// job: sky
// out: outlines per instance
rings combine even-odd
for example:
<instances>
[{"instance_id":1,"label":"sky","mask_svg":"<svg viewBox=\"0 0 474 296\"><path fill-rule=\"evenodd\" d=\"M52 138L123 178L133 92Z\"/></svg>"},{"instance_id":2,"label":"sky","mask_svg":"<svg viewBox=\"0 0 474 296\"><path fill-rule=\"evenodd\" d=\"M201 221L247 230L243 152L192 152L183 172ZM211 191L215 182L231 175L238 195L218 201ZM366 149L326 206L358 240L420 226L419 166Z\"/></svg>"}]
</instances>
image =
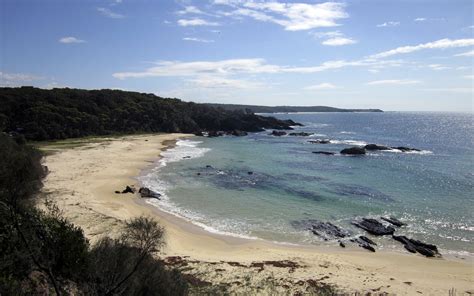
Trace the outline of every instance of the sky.
<instances>
[{"instance_id":1,"label":"sky","mask_svg":"<svg viewBox=\"0 0 474 296\"><path fill-rule=\"evenodd\" d=\"M117 89L152 93L165 97L175 97L186 101L267 105L322 105L346 108L376 108L399 111L473 111L474 1L470 0L349 0L332 2L309 0L284 1L232 0L23 0L0 0L0 86L18 86L27 85L45 88L63 87L93 89Z\"/></svg>"}]
</instances>

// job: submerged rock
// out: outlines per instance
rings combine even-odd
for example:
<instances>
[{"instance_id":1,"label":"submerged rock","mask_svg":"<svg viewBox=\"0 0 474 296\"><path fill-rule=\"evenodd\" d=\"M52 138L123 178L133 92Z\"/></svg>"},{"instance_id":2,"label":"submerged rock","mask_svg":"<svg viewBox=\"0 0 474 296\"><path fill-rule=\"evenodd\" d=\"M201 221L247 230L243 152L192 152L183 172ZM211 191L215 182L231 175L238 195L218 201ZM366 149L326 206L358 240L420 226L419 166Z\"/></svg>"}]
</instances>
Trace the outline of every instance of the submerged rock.
<instances>
[{"instance_id":1,"label":"submerged rock","mask_svg":"<svg viewBox=\"0 0 474 296\"><path fill-rule=\"evenodd\" d=\"M374 219L370 218L363 218L362 221L354 222L351 223L354 225L360 228L365 230L371 234L376 235L389 235L393 234L395 230L393 227L384 225L380 222Z\"/></svg>"},{"instance_id":2,"label":"submerged rock","mask_svg":"<svg viewBox=\"0 0 474 296\"><path fill-rule=\"evenodd\" d=\"M394 225L398 227L400 227L406 225L406 224L402 222L396 218L395 218L391 216L392 217L380 217L381 219Z\"/></svg>"},{"instance_id":3,"label":"submerged rock","mask_svg":"<svg viewBox=\"0 0 474 296\"><path fill-rule=\"evenodd\" d=\"M404 245L405 249L412 253L416 253L417 252L427 257L430 257L441 256L436 246L431 244L424 243L420 241L408 238L405 236L399 236L393 235L392 238L397 241L398 241Z\"/></svg>"},{"instance_id":4,"label":"submerged rock","mask_svg":"<svg viewBox=\"0 0 474 296\"><path fill-rule=\"evenodd\" d=\"M301 132L293 132L295 133L290 133L289 136L303 136L305 137L313 135L313 133Z\"/></svg>"},{"instance_id":5,"label":"submerged rock","mask_svg":"<svg viewBox=\"0 0 474 296\"><path fill-rule=\"evenodd\" d=\"M342 149L340 153L346 155L365 155L366 153L365 149L361 147L352 147L350 148Z\"/></svg>"},{"instance_id":6,"label":"submerged rock","mask_svg":"<svg viewBox=\"0 0 474 296\"><path fill-rule=\"evenodd\" d=\"M138 192L139 192L141 197L144 198L155 198L159 200L160 200L161 194L153 191L148 188L144 187L141 187Z\"/></svg>"},{"instance_id":7,"label":"submerged rock","mask_svg":"<svg viewBox=\"0 0 474 296\"><path fill-rule=\"evenodd\" d=\"M335 154L334 152L322 151L313 151L312 153L316 154L331 155L335 155Z\"/></svg>"},{"instance_id":8,"label":"submerged rock","mask_svg":"<svg viewBox=\"0 0 474 296\"><path fill-rule=\"evenodd\" d=\"M308 141L309 143L318 144L329 144L330 142L330 140L328 139L315 139L317 140L312 140Z\"/></svg>"},{"instance_id":9,"label":"submerged rock","mask_svg":"<svg viewBox=\"0 0 474 296\"><path fill-rule=\"evenodd\" d=\"M374 144L369 144L364 146L365 149L370 151L383 150L391 150L392 148L385 146Z\"/></svg>"},{"instance_id":10,"label":"submerged rock","mask_svg":"<svg viewBox=\"0 0 474 296\"><path fill-rule=\"evenodd\" d=\"M371 245L378 245L370 239L364 236L359 236L359 237L351 239L350 241L354 243L357 243L359 247L361 247L372 252L375 252L375 248Z\"/></svg>"},{"instance_id":11,"label":"submerged rock","mask_svg":"<svg viewBox=\"0 0 474 296\"><path fill-rule=\"evenodd\" d=\"M344 238L350 235L348 231L341 228L329 222L324 222L314 219L307 219L309 220L295 221L291 223L293 227L300 229L309 230L315 235L320 237L326 241L328 240L332 240L340 238Z\"/></svg>"},{"instance_id":12,"label":"submerged rock","mask_svg":"<svg viewBox=\"0 0 474 296\"><path fill-rule=\"evenodd\" d=\"M271 134L270 132L270 135L275 136L282 136L287 135L287 133L283 131L281 131L273 130Z\"/></svg>"},{"instance_id":13,"label":"submerged rock","mask_svg":"<svg viewBox=\"0 0 474 296\"><path fill-rule=\"evenodd\" d=\"M367 237L365 236L359 236L359 239L369 244L373 245L377 245L376 243Z\"/></svg>"}]
</instances>

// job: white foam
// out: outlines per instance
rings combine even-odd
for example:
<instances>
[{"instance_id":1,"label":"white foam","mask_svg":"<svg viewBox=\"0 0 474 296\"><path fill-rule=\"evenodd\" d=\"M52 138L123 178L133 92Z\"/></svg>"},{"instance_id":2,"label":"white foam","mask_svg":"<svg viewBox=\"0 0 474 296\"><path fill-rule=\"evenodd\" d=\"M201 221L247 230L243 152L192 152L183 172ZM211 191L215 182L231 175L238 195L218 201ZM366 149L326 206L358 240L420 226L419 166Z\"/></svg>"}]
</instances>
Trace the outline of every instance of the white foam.
<instances>
[{"instance_id":1,"label":"white foam","mask_svg":"<svg viewBox=\"0 0 474 296\"><path fill-rule=\"evenodd\" d=\"M330 140L330 143L333 144L343 144L359 146L363 146L367 145L367 142L356 140Z\"/></svg>"}]
</instances>

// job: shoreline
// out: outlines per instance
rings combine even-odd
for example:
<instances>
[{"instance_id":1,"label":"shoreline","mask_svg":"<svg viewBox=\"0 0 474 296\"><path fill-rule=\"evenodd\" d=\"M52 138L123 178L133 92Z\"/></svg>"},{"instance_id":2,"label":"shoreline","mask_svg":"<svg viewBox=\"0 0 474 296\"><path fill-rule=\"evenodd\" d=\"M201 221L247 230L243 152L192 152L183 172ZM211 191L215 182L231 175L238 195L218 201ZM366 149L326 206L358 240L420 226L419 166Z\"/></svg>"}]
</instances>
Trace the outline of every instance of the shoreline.
<instances>
[{"instance_id":1,"label":"shoreline","mask_svg":"<svg viewBox=\"0 0 474 296\"><path fill-rule=\"evenodd\" d=\"M178 139L191 136L183 134L163 134L159 135L141 135L112 138L78 147L57 149L56 153L45 157L45 164L49 167L51 172L45 180L44 192L52 197L70 221L82 227L86 235L93 242L103 235L117 235L124 220L141 215L153 216L164 226L166 233L165 241L166 245L160 255L185 257L198 262L191 264L197 274L223 269L228 271L229 260L245 266L232 266L232 273L224 276L204 278L212 283L231 282L249 273L258 281L268 271L276 278L307 280L317 277L327 277L321 282L334 285L346 291L373 291L400 294L411 294L419 291L430 294L448 294L449 289L454 288L461 293L470 290L473 285L473 269L472 262L448 259L429 259L417 255L397 253L384 250L373 253L352 249L337 249L332 247L318 246L287 245L263 240L252 240L208 232L204 229L184 219L163 211L145 201L136 195L124 194L115 194L114 190L121 190L127 185L140 185L137 176L159 160L159 152L170 148ZM302 267L291 273L285 268L267 267L264 272L249 270L248 266L254 262L267 260L291 260L299 263ZM239 286L234 287L239 292Z\"/></svg>"}]
</instances>

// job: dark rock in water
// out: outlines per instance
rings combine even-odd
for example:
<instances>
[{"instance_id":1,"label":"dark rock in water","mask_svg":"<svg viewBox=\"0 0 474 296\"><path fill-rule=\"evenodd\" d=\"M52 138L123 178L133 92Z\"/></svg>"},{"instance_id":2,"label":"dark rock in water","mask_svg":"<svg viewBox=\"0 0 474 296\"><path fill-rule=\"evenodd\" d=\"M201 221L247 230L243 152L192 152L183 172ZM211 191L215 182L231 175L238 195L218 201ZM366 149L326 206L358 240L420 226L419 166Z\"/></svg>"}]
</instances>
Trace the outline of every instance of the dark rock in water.
<instances>
[{"instance_id":1,"label":"dark rock in water","mask_svg":"<svg viewBox=\"0 0 474 296\"><path fill-rule=\"evenodd\" d=\"M115 191L116 194L120 194L122 192L118 191Z\"/></svg>"},{"instance_id":2,"label":"dark rock in water","mask_svg":"<svg viewBox=\"0 0 474 296\"><path fill-rule=\"evenodd\" d=\"M330 140L326 139L315 139L317 140L313 140L307 141L314 144L329 144L330 142Z\"/></svg>"},{"instance_id":3,"label":"dark rock in water","mask_svg":"<svg viewBox=\"0 0 474 296\"><path fill-rule=\"evenodd\" d=\"M363 147L365 148L365 149L370 151L381 150L391 150L391 148L390 147L374 144L369 144Z\"/></svg>"},{"instance_id":4,"label":"dark rock in water","mask_svg":"<svg viewBox=\"0 0 474 296\"><path fill-rule=\"evenodd\" d=\"M377 220L369 218L363 218L362 221L351 223L354 225L365 230L371 234L376 235L388 235L393 234L395 230L394 228L389 226L385 226Z\"/></svg>"},{"instance_id":5,"label":"dark rock in water","mask_svg":"<svg viewBox=\"0 0 474 296\"><path fill-rule=\"evenodd\" d=\"M290 133L289 136L303 136L305 137L313 135L313 133L299 132L293 132L295 133Z\"/></svg>"},{"instance_id":6,"label":"dark rock in water","mask_svg":"<svg viewBox=\"0 0 474 296\"><path fill-rule=\"evenodd\" d=\"M339 241L339 245L340 247L345 248L346 247L344 243L341 241Z\"/></svg>"},{"instance_id":7,"label":"dark rock in water","mask_svg":"<svg viewBox=\"0 0 474 296\"><path fill-rule=\"evenodd\" d=\"M312 219L307 219L309 220L295 221L292 222L293 227L301 229L310 230L314 234L326 240L348 237L350 234L349 232L329 222L323 222L318 220Z\"/></svg>"},{"instance_id":8,"label":"dark rock in water","mask_svg":"<svg viewBox=\"0 0 474 296\"><path fill-rule=\"evenodd\" d=\"M395 218L391 216L392 217L381 217L381 219L394 225L398 227L400 227L406 225L406 224L402 222L396 218Z\"/></svg>"},{"instance_id":9,"label":"dark rock in water","mask_svg":"<svg viewBox=\"0 0 474 296\"><path fill-rule=\"evenodd\" d=\"M208 133L208 137L218 137L223 136L226 134L222 131L209 131Z\"/></svg>"},{"instance_id":10,"label":"dark rock in water","mask_svg":"<svg viewBox=\"0 0 474 296\"><path fill-rule=\"evenodd\" d=\"M210 165L206 165L206 168L214 168Z\"/></svg>"},{"instance_id":11,"label":"dark rock in water","mask_svg":"<svg viewBox=\"0 0 474 296\"><path fill-rule=\"evenodd\" d=\"M400 146L398 147L390 147L393 149L399 150L403 152L405 152L418 151L418 152L422 150L418 149L412 148Z\"/></svg>"},{"instance_id":12,"label":"dark rock in water","mask_svg":"<svg viewBox=\"0 0 474 296\"><path fill-rule=\"evenodd\" d=\"M202 131L196 131L194 134L194 135L199 136L205 136L205 133Z\"/></svg>"},{"instance_id":13,"label":"dark rock in water","mask_svg":"<svg viewBox=\"0 0 474 296\"><path fill-rule=\"evenodd\" d=\"M352 147L350 148L342 149L340 153L346 155L365 155L366 153L365 149L361 147Z\"/></svg>"},{"instance_id":14,"label":"dark rock in water","mask_svg":"<svg viewBox=\"0 0 474 296\"><path fill-rule=\"evenodd\" d=\"M200 176L201 174L199 171L196 175Z\"/></svg>"},{"instance_id":15,"label":"dark rock in water","mask_svg":"<svg viewBox=\"0 0 474 296\"><path fill-rule=\"evenodd\" d=\"M392 238L402 243L407 250L412 253L418 252L419 253L427 257L435 257L435 256L439 257L442 255L440 255L436 246L431 244L424 243L420 241L408 238L405 236L399 236L393 235Z\"/></svg>"},{"instance_id":16,"label":"dark rock in water","mask_svg":"<svg viewBox=\"0 0 474 296\"><path fill-rule=\"evenodd\" d=\"M233 130L231 133L231 135L236 136L247 136L248 134L247 132L239 130Z\"/></svg>"},{"instance_id":17,"label":"dark rock in water","mask_svg":"<svg viewBox=\"0 0 474 296\"><path fill-rule=\"evenodd\" d=\"M359 236L359 239L369 244L373 245L377 245L376 243L367 237L365 236Z\"/></svg>"},{"instance_id":18,"label":"dark rock in water","mask_svg":"<svg viewBox=\"0 0 474 296\"><path fill-rule=\"evenodd\" d=\"M253 175L253 173L254 172L250 171L249 170L248 175Z\"/></svg>"},{"instance_id":19,"label":"dark rock in water","mask_svg":"<svg viewBox=\"0 0 474 296\"><path fill-rule=\"evenodd\" d=\"M159 200L160 200L161 194L160 194L149 189L145 187L141 187L139 190L140 196L143 198L155 198Z\"/></svg>"},{"instance_id":20,"label":"dark rock in water","mask_svg":"<svg viewBox=\"0 0 474 296\"><path fill-rule=\"evenodd\" d=\"M313 151L312 153L316 154L331 155L335 155L335 154L334 152L320 151Z\"/></svg>"},{"instance_id":21,"label":"dark rock in water","mask_svg":"<svg viewBox=\"0 0 474 296\"><path fill-rule=\"evenodd\" d=\"M283 131L281 131L273 130L271 134L270 132L270 135L275 136L282 136L287 135L287 133Z\"/></svg>"},{"instance_id":22,"label":"dark rock in water","mask_svg":"<svg viewBox=\"0 0 474 296\"><path fill-rule=\"evenodd\" d=\"M183 159L190 159L192 157L190 156L184 156Z\"/></svg>"},{"instance_id":23,"label":"dark rock in water","mask_svg":"<svg viewBox=\"0 0 474 296\"><path fill-rule=\"evenodd\" d=\"M122 191L123 194L130 193L134 194L135 193L135 189L129 186L125 186L127 187Z\"/></svg>"}]
</instances>

